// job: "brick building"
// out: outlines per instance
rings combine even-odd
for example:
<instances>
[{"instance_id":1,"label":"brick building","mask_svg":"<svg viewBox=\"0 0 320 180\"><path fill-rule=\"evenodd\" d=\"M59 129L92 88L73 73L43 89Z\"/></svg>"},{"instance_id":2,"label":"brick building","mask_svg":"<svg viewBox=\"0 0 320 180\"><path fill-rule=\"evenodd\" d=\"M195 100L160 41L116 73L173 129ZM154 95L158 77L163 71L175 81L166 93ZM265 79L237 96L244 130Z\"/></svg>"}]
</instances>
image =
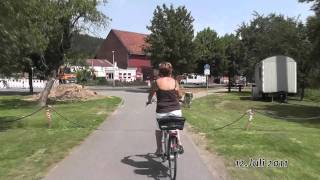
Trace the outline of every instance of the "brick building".
<instances>
[{"instance_id":1,"label":"brick building","mask_svg":"<svg viewBox=\"0 0 320 180\"><path fill-rule=\"evenodd\" d=\"M114 61L117 62L118 67L123 69L132 68L137 68L137 74L143 74L143 79L148 80L152 78L153 73L150 58L143 50L149 45L144 41L147 35L138 33L118 30L112 29L98 51L95 58L98 59L108 59L112 62L114 56Z\"/></svg>"}]
</instances>

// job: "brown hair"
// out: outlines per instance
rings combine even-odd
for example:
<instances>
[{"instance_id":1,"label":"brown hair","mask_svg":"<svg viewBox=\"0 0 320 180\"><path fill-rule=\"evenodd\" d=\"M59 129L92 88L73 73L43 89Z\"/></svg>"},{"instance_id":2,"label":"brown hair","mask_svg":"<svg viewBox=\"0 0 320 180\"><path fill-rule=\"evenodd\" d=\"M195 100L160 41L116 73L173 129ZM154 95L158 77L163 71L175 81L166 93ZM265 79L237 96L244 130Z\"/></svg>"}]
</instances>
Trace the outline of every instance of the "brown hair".
<instances>
[{"instance_id":1,"label":"brown hair","mask_svg":"<svg viewBox=\"0 0 320 180\"><path fill-rule=\"evenodd\" d=\"M167 62L163 62L159 64L159 76L164 77L170 77L172 74L173 69L171 63Z\"/></svg>"}]
</instances>

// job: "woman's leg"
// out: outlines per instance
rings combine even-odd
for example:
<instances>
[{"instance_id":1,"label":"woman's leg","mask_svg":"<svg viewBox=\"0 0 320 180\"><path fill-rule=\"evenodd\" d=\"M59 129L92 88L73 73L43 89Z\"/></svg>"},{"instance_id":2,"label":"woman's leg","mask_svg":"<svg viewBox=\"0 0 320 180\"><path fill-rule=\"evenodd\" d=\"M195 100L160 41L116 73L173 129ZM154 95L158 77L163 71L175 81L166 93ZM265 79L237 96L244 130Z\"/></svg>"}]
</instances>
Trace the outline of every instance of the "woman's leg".
<instances>
[{"instance_id":1,"label":"woman's leg","mask_svg":"<svg viewBox=\"0 0 320 180\"><path fill-rule=\"evenodd\" d=\"M180 130L177 130L177 132L178 144L182 146L182 144L180 136Z\"/></svg>"},{"instance_id":2,"label":"woman's leg","mask_svg":"<svg viewBox=\"0 0 320 180\"><path fill-rule=\"evenodd\" d=\"M156 140L157 147L156 154L158 154L162 153L162 141L161 143L162 139L162 132L160 130L156 130L155 132Z\"/></svg>"}]
</instances>

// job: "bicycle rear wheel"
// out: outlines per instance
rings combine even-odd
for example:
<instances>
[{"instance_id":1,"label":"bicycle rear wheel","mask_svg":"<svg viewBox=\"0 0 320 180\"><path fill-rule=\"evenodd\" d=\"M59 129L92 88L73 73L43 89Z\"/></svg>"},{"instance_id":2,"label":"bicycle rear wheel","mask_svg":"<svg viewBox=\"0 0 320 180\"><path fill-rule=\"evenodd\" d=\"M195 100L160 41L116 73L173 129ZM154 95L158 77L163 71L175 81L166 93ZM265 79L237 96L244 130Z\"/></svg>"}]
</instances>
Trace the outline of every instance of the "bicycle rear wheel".
<instances>
[{"instance_id":1,"label":"bicycle rear wheel","mask_svg":"<svg viewBox=\"0 0 320 180\"><path fill-rule=\"evenodd\" d=\"M177 169L177 154L176 150L177 144L177 138L175 137L170 137L168 143L168 157L167 155L169 166L169 172L170 178L171 180L175 180L176 179Z\"/></svg>"}]
</instances>

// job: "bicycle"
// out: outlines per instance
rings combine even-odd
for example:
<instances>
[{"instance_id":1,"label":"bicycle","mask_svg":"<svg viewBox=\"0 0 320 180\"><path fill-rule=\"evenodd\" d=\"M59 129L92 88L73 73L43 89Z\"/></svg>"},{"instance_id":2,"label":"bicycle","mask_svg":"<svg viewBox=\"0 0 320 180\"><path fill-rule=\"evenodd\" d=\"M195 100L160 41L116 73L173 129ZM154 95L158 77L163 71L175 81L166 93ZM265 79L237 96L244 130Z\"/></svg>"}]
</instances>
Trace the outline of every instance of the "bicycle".
<instances>
[{"instance_id":1,"label":"bicycle","mask_svg":"<svg viewBox=\"0 0 320 180\"><path fill-rule=\"evenodd\" d=\"M157 119L162 135L162 141L161 139L162 147L162 152L161 157L164 163L168 159L169 169L170 180L174 180L176 179L177 171L177 160L179 151L178 146L179 146L178 141L178 131L176 130L183 130L184 126L185 118L183 117L172 116L169 116L158 119Z\"/></svg>"}]
</instances>

